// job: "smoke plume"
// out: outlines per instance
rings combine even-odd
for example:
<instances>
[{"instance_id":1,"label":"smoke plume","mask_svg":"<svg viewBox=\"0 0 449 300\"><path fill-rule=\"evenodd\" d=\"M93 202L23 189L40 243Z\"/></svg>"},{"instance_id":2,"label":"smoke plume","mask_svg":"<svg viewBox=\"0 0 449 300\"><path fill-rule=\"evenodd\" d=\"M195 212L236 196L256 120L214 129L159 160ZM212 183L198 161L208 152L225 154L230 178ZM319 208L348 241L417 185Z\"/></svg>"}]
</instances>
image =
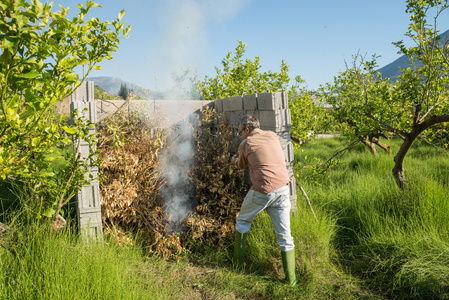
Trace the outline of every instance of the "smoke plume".
<instances>
[{"instance_id":1,"label":"smoke plume","mask_svg":"<svg viewBox=\"0 0 449 300\"><path fill-rule=\"evenodd\" d=\"M178 71L187 69L203 71L215 63L208 60L210 28L220 25L222 23L233 19L237 14L250 0L168 0L159 2L154 8L158 26L162 29L157 41L154 42L154 46L150 49L147 57L151 58L152 73L157 74L156 89L165 90L172 88L173 84L171 74L174 70Z\"/></svg>"}]
</instances>

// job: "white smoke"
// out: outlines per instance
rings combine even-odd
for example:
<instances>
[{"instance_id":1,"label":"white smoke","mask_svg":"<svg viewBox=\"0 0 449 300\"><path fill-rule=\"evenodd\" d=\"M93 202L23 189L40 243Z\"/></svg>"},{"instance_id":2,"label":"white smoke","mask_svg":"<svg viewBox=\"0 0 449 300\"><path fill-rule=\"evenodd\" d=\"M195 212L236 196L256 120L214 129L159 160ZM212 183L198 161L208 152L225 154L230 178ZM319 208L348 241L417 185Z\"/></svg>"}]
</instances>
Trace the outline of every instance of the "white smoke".
<instances>
[{"instance_id":1,"label":"white smoke","mask_svg":"<svg viewBox=\"0 0 449 300\"><path fill-rule=\"evenodd\" d=\"M194 134L196 118L186 106L185 112L176 114L172 113L166 115L174 117L177 114L177 119L167 121L170 125L169 147L162 152L161 157L161 169L164 175L165 183L159 192L161 197L165 216L167 221L167 233L173 233L180 232L184 229L182 223L195 206L195 189L193 184L188 177L188 173L194 162L195 147ZM176 101L167 101L166 103L174 104ZM170 107L165 108L170 110Z\"/></svg>"},{"instance_id":2,"label":"white smoke","mask_svg":"<svg viewBox=\"0 0 449 300\"><path fill-rule=\"evenodd\" d=\"M231 20L250 0L168 0L159 2L155 7L158 24L163 30L154 48L150 50L148 57L152 58L153 73L158 74L157 90L172 90L169 96L171 100L188 99L190 95L184 95L185 87L175 85L172 75L173 72L181 72L188 69L205 68L208 63L207 59L209 27L218 25L223 22ZM178 111L184 106L184 102L167 101L167 108L168 124L176 124L176 129L172 131L172 142L170 148L162 154L162 167L167 182L160 192L164 202L164 211L169 221L167 225L167 232L170 233L182 231L182 222L195 207L194 187L187 177L194 161L195 150L193 137L196 120L191 119L187 121L180 116L186 116L193 110L189 109L183 112Z\"/></svg>"},{"instance_id":3,"label":"white smoke","mask_svg":"<svg viewBox=\"0 0 449 300\"><path fill-rule=\"evenodd\" d=\"M237 14L250 0L170 0L166 1L159 1L155 8L155 14L157 17L157 23L162 30L158 40L155 43L148 56L151 59L152 73L157 74L158 79L156 83L157 89L164 90L172 88L173 84L171 74L174 70L179 71L183 69L200 70L206 69L210 63L207 59L208 55L209 37L210 33L209 28L233 19Z\"/></svg>"}]
</instances>

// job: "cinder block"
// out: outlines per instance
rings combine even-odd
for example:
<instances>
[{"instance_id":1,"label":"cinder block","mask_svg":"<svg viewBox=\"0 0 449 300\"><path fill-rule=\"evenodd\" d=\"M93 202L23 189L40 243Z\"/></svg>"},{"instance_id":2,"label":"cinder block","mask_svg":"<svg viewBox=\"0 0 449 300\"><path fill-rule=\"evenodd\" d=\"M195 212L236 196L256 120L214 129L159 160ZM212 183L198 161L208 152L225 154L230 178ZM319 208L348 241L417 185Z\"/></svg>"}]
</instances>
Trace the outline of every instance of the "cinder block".
<instances>
[{"instance_id":1,"label":"cinder block","mask_svg":"<svg viewBox=\"0 0 449 300\"><path fill-rule=\"evenodd\" d=\"M90 148L88 144L83 144L85 145L80 145L79 149L78 147L78 152L81 156L82 161L83 160L87 159L87 158L91 152Z\"/></svg>"},{"instance_id":2,"label":"cinder block","mask_svg":"<svg viewBox=\"0 0 449 300\"><path fill-rule=\"evenodd\" d=\"M258 110L248 111L245 110L244 113L246 115L250 115L256 118L260 121L260 115Z\"/></svg>"},{"instance_id":3,"label":"cinder block","mask_svg":"<svg viewBox=\"0 0 449 300\"><path fill-rule=\"evenodd\" d=\"M85 179L89 181L90 182L97 181L99 180L98 173L99 172L97 167L90 169L90 175L89 172L86 172L85 175ZM91 178L92 176L92 180Z\"/></svg>"},{"instance_id":4,"label":"cinder block","mask_svg":"<svg viewBox=\"0 0 449 300\"><path fill-rule=\"evenodd\" d=\"M284 110L283 110L285 115L284 118L284 123L286 127L291 127L292 122L291 119L291 111L290 109L286 109Z\"/></svg>"},{"instance_id":5,"label":"cinder block","mask_svg":"<svg viewBox=\"0 0 449 300\"><path fill-rule=\"evenodd\" d=\"M79 208L78 212L79 212L80 215L93 214L101 214L101 207L92 207L88 208Z\"/></svg>"},{"instance_id":6,"label":"cinder block","mask_svg":"<svg viewBox=\"0 0 449 300\"><path fill-rule=\"evenodd\" d=\"M241 96L236 96L232 97L226 98L226 102L224 99L223 106L223 110L226 111L242 111L243 107L243 97Z\"/></svg>"},{"instance_id":7,"label":"cinder block","mask_svg":"<svg viewBox=\"0 0 449 300\"><path fill-rule=\"evenodd\" d=\"M290 110L276 110L274 111L259 111L259 119L261 124L261 128L265 130L270 130L276 132L286 131L290 131L291 127L291 115Z\"/></svg>"},{"instance_id":8,"label":"cinder block","mask_svg":"<svg viewBox=\"0 0 449 300\"><path fill-rule=\"evenodd\" d=\"M248 113L252 115L253 112L257 110L257 94L252 94L250 95L244 95L243 98L243 110L248 111L249 111L252 113Z\"/></svg>"},{"instance_id":9,"label":"cinder block","mask_svg":"<svg viewBox=\"0 0 449 300\"><path fill-rule=\"evenodd\" d=\"M281 109L282 101L282 93L280 92L277 92L273 93L264 93L258 94L257 101L258 109L261 111L272 111L279 110Z\"/></svg>"},{"instance_id":10,"label":"cinder block","mask_svg":"<svg viewBox=\"0 0 449 300\"><path fill-rule=\"evenodd\" d=\"M289 184L290 194L291 196L295 196L297 195L296 190L296 179L293 177L289 179L292 181Z\"/></svg>"},{"instance_id":11,"label":"cinder block","mask_svg":"<svg viewBox=\"0 0 449 300\"><path fill-rule=\"evenodd\" d=\"M94 227L90 227L84 226L86 227L82 228L82 234L85 240L103 240L103 237L102 226L99 225Z\"/></svg>"},{"instance_id":12,"label":"cinder block","mask_svg":"<svg viewBox=\"0 0 449 300\"><path fill-rule=\"evenodd\" d=\"M230 106L229 97L227 98L220 99L222 100L223 110L223 112L230 111L231 111L230 108Z\"/></svg>"},{"instance_id":13,"label":"cinder block","mask_svg":"<svg viewBox=\"0 0 449 300\"><path fill-rule=\"evenodd\" d=\"M200 103L201 105L200 110L207 108L205 107L215 108L215 103L212 99L212 101L208 100L191 100L189 101Z\"/></svg>"},{"instance_id":14,"label":"cinder block","mask_svg":"<svg viewBox=\"0 0 449 300\"><path fill-rule=\"evenodd\" d=\"M296 209L297 194L296 191L296 182L295 178L291 178L291 182L288 184L289 188L290 196L290 200L292 207L292 211L295 211Z\"/></svg>"},{"instance_id":15,"label":"cinder block","mask_svg":"<svg viewBox=\"0 0 449 300\"><path fill-rule=\"evenodd\" d=\"M281 110L282 109L289 109L288 102L288 93L286 92L282 92Z\"/></svg>"},{"instance_id":16,"label":"cinder block","mask_svg":"<svg viewBox=\"0 0 449 300\"><path fill-rule=\"evenodd\" d=\"M77 110L77 116L83 118L83 120L88 120L92 122L92 123L96 123L97 121L97 111L96 102L71 102L70 107L72 113L75 110Z\"/></svg>"},{"instance_id":17,"label":"cinder block","mask_svg":"<svg viewBox=\"0 0 449 300\"><path fill-rule=\"evenodd\" d=\"M71 95L71 102L85 102L94 101L94 82L92 81L84 81Z\"/></svg>"},{"instance_id":18,"label":"cinder block","mask_svg":"<svg viewBox=\"0 0 449 300\"><path fill-rule=\"evenodd\" d=\"M93 238L94 239L101 239L102 237L102 228L101 211L97 211L95 212L79 212L79 215L78 220L80 229L84 237L87 239Z\"/></svg>"},{"instance_id":19,"label":"cinder block","mask_svg":"<svg viewBox=\"0 0 449 300\"><path fill-rule=\"evenodd\" d=\"M219 100L214 100L215 108L218 112L223 112L223 99L217 99Z\"/></svg>"},{"instance_id":20,"label":"cinder block","mask_svg":"<svg viewBox=\"0 0 449 300\"><path fill-rule=\"evenodd\" d=\"M289 142L285 144L281 144L284 154L286 163L287 162L293 162L294 160L294 152L293 143L291 142Z\"/></svg>"},{"instance_id":21,"label":"cinder block","mask_svg":"<svg viewBox=\"0 0 449 300\"><path fill-rule=\"evenodd\" d=\"M281 143L281 144L285 144L292 141L291 138L290 130L286 130L282 131L276 132Z\"/></svg>"},{"instance_id":22,"label":"cinder block","mask_svg":"<svg viewBox=\"0 0 449 300\"><path fill-rule=\"evenodd\" d=\"M89 101L89 120L93 123L97 123L97 116L96 105L95 101L91 101L90 103Z\"/></svg>"},{"instance_id":23,"label":"cinder block","mask_svg":"<svg viewBox=\"0 0 449 300\"><path fill-rule=\"evenodd\" d=\"M228 121L228 125L231 127L235 127L236 128L238 127L238 123L242 117L243 116L243 112L241 111L228 111L224 113Z\"/></svg>"},{"instance_id":24,"label":"cinder block","mask_svg":"<svg viewBox=\"0 0 449 300\"><path fill-rule=\"evenodd\" d=\"M80 226L83 227L87 226L91 227L95 227L99 225L101 226L101 213L95 212L92 213L80 213L80 217L79 222L80 220Z\"/></svg>"},{"instance_id":25,"label":"cinder block","mask_svg":"<svg viewBox=\"0 0 449 300\"><path fill-rule=\"evenodd\" d=\"M259 111L260 123L261 127L277 128L282 126L282 120L281 111L279 110L270 110L268 111Z\"/></svg>"},{"instance_id":26,"label":"cinder block","mask_svg":"<svg viewBox=\"0 0 449 300\"><path fill-rule=\"evenodd\" d=\"M101 203L100 202L99 181L93 180L90 185L86 185L82 187L81 188L77 193L76 195L76 199L78 203L79 211L83 209L100 207Z\"/></svg>"},{"instance_id":27,"label":"cinder block","mask_svg":"<svg viewBox=\"0 0 449 300\"><path fill-rule=\"evenodd\" d=\"M133 111L137 110L149 115L149 116L153 116L154 114L155 100L134 100L130 102L131 108L132 112Z\"/></svg>"},{"instance_id":28,"label":"cinder block","mask_svg":"<svg viewBox=\"0 0 449 300\"><path fill-rule=\"evenodd\" d=\"M76 110L77 110L77 116L80 117L87 118L88 116L84 109L89 109L90 106L89 106L88 102L80 102L76 101L78 102L71 102L70 105L70 109L72 113Z\"/></svg>"}]
</instances>

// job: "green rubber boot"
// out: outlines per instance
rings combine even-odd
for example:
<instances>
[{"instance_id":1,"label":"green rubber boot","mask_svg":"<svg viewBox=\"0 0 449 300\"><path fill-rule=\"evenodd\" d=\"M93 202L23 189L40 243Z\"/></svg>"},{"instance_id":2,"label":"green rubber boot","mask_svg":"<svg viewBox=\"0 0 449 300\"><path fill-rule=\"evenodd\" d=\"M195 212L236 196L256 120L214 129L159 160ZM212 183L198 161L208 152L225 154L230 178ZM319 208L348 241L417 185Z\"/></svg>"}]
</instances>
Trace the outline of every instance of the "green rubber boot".
<instances>
[{"instance_id":1,"label":"green rubber boot","mask_svg":"<svg viewBox=\"0 0 449 300\"><path fill-rule=\"evenodd\" d=\"M282 260L285 276L285 280L288 284L292 286L296 285L297 281L296 282L295 267L295 255L294 248L293 250L287 251L281 251L281 254Z\"/></svg>"},{"instance_id":2,"label":"green rubber boot","mask_svg":"<svg viewBox=\"0 0 449 300\"><path fill-rule=\"evenodd\" d=\"M234 264L237 268L241 268L243 265L244 257L245 245L246 241L247 233L241 233L237 231L236 231L235 235L234 250L233 262Z\"/></svg>"}]
</instances>

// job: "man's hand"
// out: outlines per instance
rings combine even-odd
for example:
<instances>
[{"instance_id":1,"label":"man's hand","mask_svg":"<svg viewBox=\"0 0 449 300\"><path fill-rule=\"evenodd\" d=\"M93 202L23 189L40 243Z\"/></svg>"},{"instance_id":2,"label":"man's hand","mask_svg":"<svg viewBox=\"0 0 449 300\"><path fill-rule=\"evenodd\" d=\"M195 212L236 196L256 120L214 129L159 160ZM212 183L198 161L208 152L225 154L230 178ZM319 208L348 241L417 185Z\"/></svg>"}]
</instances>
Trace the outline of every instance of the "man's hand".
<instances>
[{"instance_id":1,"label":"man's hand","mask_svg":"<svg viewBox=\"0 0 449 300\"><path fill-rule=\"evenodd\" d=\"M231 160L230 164L232 165L236 165L236 164L238 160L238 153L232 157Z\"/></svg>"}]
</instances>

